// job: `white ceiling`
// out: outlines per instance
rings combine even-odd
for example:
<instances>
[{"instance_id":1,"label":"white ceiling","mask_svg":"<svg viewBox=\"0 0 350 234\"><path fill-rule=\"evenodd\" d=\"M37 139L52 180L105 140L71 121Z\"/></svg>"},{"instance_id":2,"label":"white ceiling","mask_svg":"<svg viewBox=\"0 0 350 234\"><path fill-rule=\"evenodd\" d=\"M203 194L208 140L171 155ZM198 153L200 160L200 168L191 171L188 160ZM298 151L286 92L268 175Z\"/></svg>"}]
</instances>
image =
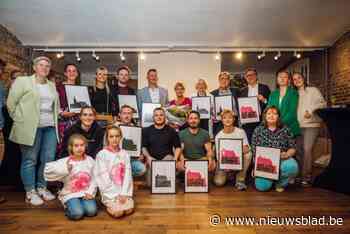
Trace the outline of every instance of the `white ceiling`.
<instances>
[{"instance_id":1,"label":"white ceiling","mask_svg":"<svg viewBox=\"0 0 350 234\"><path fill-rule=\"evenodd\" d=\"M132 46L136 47L161 46L254 47L321 47L331 45L341 34L350 29L350 0L223 0L99 0L0 0L0 22L17 36L25 45L38 46Z\"/></svg>"}]
</instances>

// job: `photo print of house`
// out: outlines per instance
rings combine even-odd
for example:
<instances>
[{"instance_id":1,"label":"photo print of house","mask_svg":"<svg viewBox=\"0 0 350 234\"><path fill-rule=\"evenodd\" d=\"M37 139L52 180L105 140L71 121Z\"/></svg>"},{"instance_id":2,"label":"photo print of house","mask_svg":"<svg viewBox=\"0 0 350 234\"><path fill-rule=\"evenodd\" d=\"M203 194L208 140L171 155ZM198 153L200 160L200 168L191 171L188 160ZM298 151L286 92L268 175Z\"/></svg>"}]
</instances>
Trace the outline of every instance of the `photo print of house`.
<instances>
[{"instance_id":1,"label":"photo print of house","mask_svg":"<svg viewBox=\"0 0 350 234\"><path fill-rule=\"evenodd\" d=\"M142 123L142 127L147 127L152 125L153 123L153 112L155 108L161 107L161 104L155 103L142 103Z\"/></svg>"},{"instance_id":2,"label":"photo print of house","mask_svg":"<svg viewBox=\"0 0 350 234\"><path fill-rule=\"evenodd\" d=\"M278 180L279 179L280 157L280 149L267 147L263 147L257 146L256 149L255 162L254 171L254 175L257 177L261 177L270 179L274 180Z\"/></svg>"},{"instance_id":3,"label":"photo print of house","mask_svg":"<svg viewBox=\"0 0 350 234\"><path fill-rule=\"evenodd\" d=\"M176 193L176 162L173 160L153 160L151 163L151 193L160 194L172 194Z\"/></svg>"},{"instance_id":4,"label":"photo print of house","mask_svg":"<svg viewBox=\"0 0 350 234\"><path fill-rule=\"evenodd\" d=\"M219 96L215 97L214 101L215 105L215 117L217 120L221 120L221 115L222 111L226 109L231 110L233 110L233 103L232 96L226 95L228 96Z\"/></svg>"},{"instance_id":5,"label":"photo print of house","mask_svg":"<svg viewBox=\"0 0 350 234\"><path fill-rule=\"evenodd\" d=\"M240 120L242 124L249 123L253 123L260 122L260 108L258 99L255 95L254 97L248 97L238 98L238 104L239 110Z\"/></svg>"},{"instance_id":6,"label":"photo print of house","mask_svg":"<svg viewBox=\"0 0 350 234\"><path fill-rule=\"evenodd\" d=\"M243 154L243 141L240 139L225 138L221 138L218 142L218 149L216 153L219 164L219 168L225 170L242 170L243 166L242 160Z\"/></svg>"},{"instance_id":7,"label":"photo print of house","mask_svg":"<svg viewBox=\"0 0 350 234\"><path fill-rule=\"evenodd\" d=\"M194 110L200 113L200 118L203 119L210 119L211 105L211 97L207 96L203 97L192 97L192 110Z\"/></svg>"},{"instance_id":8,"label":"photo print of house","mask_svg":"<svg viewBox=\"0 0 350 234\"><path fill-rule=\"evenodd\" d=\"M127 151L130 156L133 157L139 157L141 154L141 143L142 133L142 129L141 127L129 126L120 125L123 137L121 143L121 148Z\"/></svg>"},{"instance_id":9,"label":"photo print of house","mask_svg":"<svg viewBox=\"0 0 350 234\"><path fill-rule=\"evenodd\" d=\"M89 95L87 86L71 85L67 85L63 86L65 87L66 94L69 110L70 112L79 113L80 113L81 108L87 106L91 106L90 96Z\"/></svg>"},{"instance_id":10,"label":"photo print of house","mask_svg":"<svg viewBox=\"0 0 350 234\"><path fill-rule=\"evenodd\" d=\"M139 118L139 112L138 108L137 99L136 95L118 95L119 104L119 108L120 110L123 105L127 105L133 108L134 111L133 118Z\"/></svg>"},{"instance_id":11,"label":"photo print of house","mask_svg":"<svg viewBox=\"0 0 350 234\"><path fill-rule=\"evenodd\" d=\"M208 161L206 160L198 160L194 161L186 160L185 163L185 187L184 191L187 192L195 192L193 193L200 192L208 192Z\"/></svg>"}]
</instances>

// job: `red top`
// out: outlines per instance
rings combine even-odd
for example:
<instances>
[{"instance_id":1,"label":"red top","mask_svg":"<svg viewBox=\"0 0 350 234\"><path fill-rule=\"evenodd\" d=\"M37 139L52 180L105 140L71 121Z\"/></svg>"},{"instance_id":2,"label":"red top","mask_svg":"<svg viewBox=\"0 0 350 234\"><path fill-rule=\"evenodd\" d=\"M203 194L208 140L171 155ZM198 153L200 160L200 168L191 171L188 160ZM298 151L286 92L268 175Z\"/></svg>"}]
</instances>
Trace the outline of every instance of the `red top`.
<instances>
[{"instance_id":1,"label":"red top","mask_svg":"<svg viewBox=\"0 0 350 234\"><path fill-rule=\"evenodd\" d=\"M191 99L187 97L185 97L183 101L181 102L183 103L177 104L175 99L170 101L170 105L176 105L178 106L187 105L191 107L192 105Z\"/></svg>"}]
</instances>

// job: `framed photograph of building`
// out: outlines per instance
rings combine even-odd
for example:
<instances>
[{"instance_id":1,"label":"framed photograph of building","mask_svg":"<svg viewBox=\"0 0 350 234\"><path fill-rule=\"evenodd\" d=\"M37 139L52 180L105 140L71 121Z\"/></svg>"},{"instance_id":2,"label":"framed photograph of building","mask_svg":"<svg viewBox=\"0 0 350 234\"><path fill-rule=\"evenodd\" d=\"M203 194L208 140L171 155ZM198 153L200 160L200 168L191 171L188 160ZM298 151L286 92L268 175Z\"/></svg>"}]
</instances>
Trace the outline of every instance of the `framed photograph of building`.
<instances>
[{"instance_id":1,"label":"framed photograph of building","mask_svg":"<svg viewBox=\"0 0 350 234\"><path fill-rule=\"evenodd\" d=\"M280 149L274 148L257 146L256 149L255 162L254 171L254 175L257 177L261 177L274 180L278 180L279 179L280 159L280 153L281 153Z\"/></svg>"},{"instance_id":2,"label":"framed photograph of building","mask_svg":"<svg viewBox=\"0 0 350 234\"><path fill-rule=\"evenodd\" d=\"M217 152L216 152L218 163L219 161L219 169L228 170L242 170L243 168L243 140L241 139L224 138L220 138L218 142Z\"/></svg>"},{"instance_id":3,"label":"framed photograph of building","mask_svg":"<svg viewBox=\"0 0 350 234\"><path fill-rule=\"evenodd\" d=\"M252 96L254 97L246 97L238 98L238 105L240 121L242 124L249 123L253 123L260 122L260 107L258 99L256 96Z\"/></svg>"},{"instance_id":4,"label":"framed photograph of building","mask_svg":"<svg viewBox=\"0 0 350 234\"><path fill-rule=\"evenodd\" d=\"M161 104L155 103L142 103L142 119L141 117L142 122L141 123L142 127L147 127L153 124L153 112L155 108L161 107Z\"/></svg>"},{"instance_id":5,"label":"framed photograph of building","mask_svg":"<svg viewBox=\"0 0 350 234\"><path fill-rule=\"evenodd\" d=\"M187 193L208 193L209 189L208 182L208 161L206 160L193 160L195 161L186 160L185 163L185 183L184 192Z\"/></svg>"},{"instance_id":6,"label":"framed photograph of building","mask_svg":"<svg viewBox=\"0 0 350 234\"><path fill-rule=\"evenodd\" d=\"M192 110L198 111L200 114L200 118L203 119L210 119L211 105L211 100L210 96L204 96L202 97L192 97Z\"/></svg>"},{"instance_id":7,"label":"framed photograph of building","mask_svg":"<svg viewBox=\"0 0 350 234\"><path fill-rule=\"evenodd\" d=\"M88 88L87 86L73 85L64 85L68 104L69 112L79 113L82 107L89 106L91 106L90 96L89 95Z\"/></svg>"},{"instance_id":8,"label":"framed photograph of building","mask_svg":"<svg viewBox=\"0 0 350 234\"><path fill-rule=\"evenodd\" d=\"M233 99L231 95L228 95L224 96L218 96L214 98L215 110L215 117L217 120L221 120L221 115L222 111L226 109L231 110L233 110Z\"/></svg>"},{"instance_id":9,"label":"framed photograph of building","mask_svg":"<svg viewBox=\"0 0 350 234\"><path fill-rule=\"evenodd\" d=\"M176 164L175 160L152 160L151 165L151 193L154 194L175 194L176 192Z\"/></svg>"},{"instance_id":10,"label":"framed photograph of building","mask_svg":"<svg viewBox=\"0 0 350 234\"><path fill-rule=\"evenodd\" d=\"M120 125L123 137L121 141L121 148L128 152L131 157L139 157L141 154L141 143L142 133L142 129L141 127L131 126Z\"/></svg>"},{"instance_id":11,"label":"framed photograph of building","mask_svg":"<svg viewBox=\"0 0 350 234\"><path fill-rule=\"evenodd\" d=\"M139 114L137 102L137 98L136 95L118 95L119 106L119 110L123 105L127 105L133 108L134 110L133 118L139 118Z\"/></svg>"}]
</instances>

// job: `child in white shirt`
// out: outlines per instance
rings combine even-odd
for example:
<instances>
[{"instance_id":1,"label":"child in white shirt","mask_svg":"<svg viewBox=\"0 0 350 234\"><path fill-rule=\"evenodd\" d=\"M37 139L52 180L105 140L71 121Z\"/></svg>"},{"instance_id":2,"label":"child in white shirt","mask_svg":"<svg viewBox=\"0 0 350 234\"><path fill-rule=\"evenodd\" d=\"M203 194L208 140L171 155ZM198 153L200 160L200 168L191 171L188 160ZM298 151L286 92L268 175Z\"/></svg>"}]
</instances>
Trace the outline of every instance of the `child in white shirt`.
<instances>
[{"instance_id":1,"label":"child in white shirt","mask_svg":"<svg viewBox=\"0 0 350 234\"><path fill-rule=\"evenodd\" d=\"M96 155L96 164L94 172L97 184L100 190L102 203L106 206L107 213L113 217L118 218L130 214L134 211L134 202L132 197L133 193L133 186L130 157L125 150L119 148L119 144L122 137L122 133L119 127L113 126L109 126L106 130L106 138L107 146Z\"/></svg>"},{"instance_id":2,"label":"child in white shirt","mask_svg":"<svg viewBox=\"0 0 350 234\"><path fill-rule=\"evenodd\" d=\"M68 145L68 151L70 156L53 162L47 163L44 170L44 176L46 181L60 181L64 183L63 189L60 192L58 197L65 208L65 212L67 217L72 220L77 220L81 219L85 216L91 217L97 215L97 206L94 198L97 190L97 186L93 176L93 171L95 164L94 159L89 156L85 155L86 145L87 147L87 141L85 137L79 134L74 134L69 138Z\"/></svg>"}]
</instances>

